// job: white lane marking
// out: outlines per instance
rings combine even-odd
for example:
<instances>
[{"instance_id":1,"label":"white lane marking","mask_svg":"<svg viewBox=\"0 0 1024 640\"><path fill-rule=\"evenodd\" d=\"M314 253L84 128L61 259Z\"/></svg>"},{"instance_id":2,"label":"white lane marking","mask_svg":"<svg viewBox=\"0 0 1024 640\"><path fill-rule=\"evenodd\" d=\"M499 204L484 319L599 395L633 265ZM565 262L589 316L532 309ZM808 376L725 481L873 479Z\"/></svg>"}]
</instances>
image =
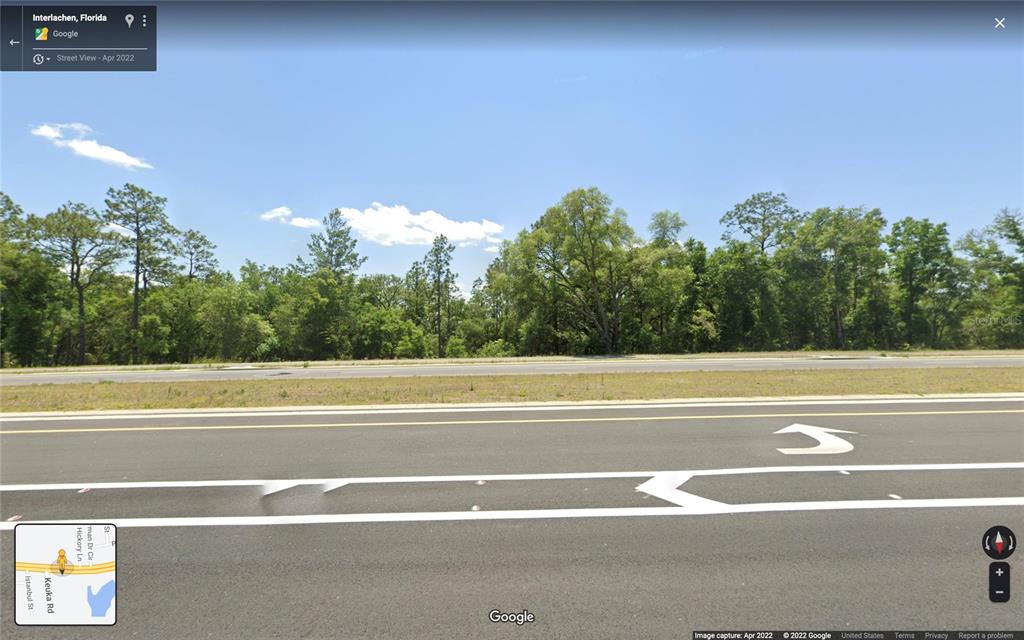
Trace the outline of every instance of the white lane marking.
<instances>
[{"instance_id":1,"label":"white lane marking","mask_svg":"<svg viewBox=\"0 0 1024 640\"><path fill-rule=\"evenodd\" d=\"M791 512L833 510L854 510L932 508L999 507L1024 506L1024 497L1005 498L931 499L900 500L866 500L766 503L735 505L724 505L725 510L704 510L687 507L648 507L475 511L345 514L324 514L276 516L134 518L105 518L101 521L125 528L150 527L240 526L307 524L432 522L449 521L553 519L600 517L685 516ZM0 530L13 530L15 522L2 522ZM62 521L25 521L31 523L63 522Z\"/></svg>"},{"instance_id":2,"label":"white lane marking","mask_svg":"<svg viewBox=\"0 0 1024 640\"><path fill-rule=\"evenodd\" d=\"M970 470L997 469L1024 469L1024 462L995 462L993 463L933 463L911 464L857 465L811 465L709 469L688 472L695 476L741 475L748 474L814 472L847 471L915 471Z\"/></svg>"},{"instance_id":3,"label":"white lane marking","mask_svg":"<svg viewBox=\"0 0 1024 640\"><path fill-rule=\"evenodd\" d=\"M850 475L850 472L846 470L840 470L839 473L843 475Z\"/></svg>"},{"instance_id":4,"label":"white lane marking","mask_svg":"<svg viewBox=\"0 0 1024 640\"><path fill-rule=\"evenodd\" d=\"M325 492L349 484L429 482L454 482L492 480L549 480L591 478L650 478L636 489L680 506L673 507L559 509L451 512L378 513L360 514L319 514L284 516L234 517L187 517L103 519L125 527L193 526L238 526L261 525L439 521L510 519L534 519L674 515L705 515L826 510L1024 506L1024 497L929 499L902 500L890 493L891 500L856 500L731 504L711 500L678 490L679 486L694 476L750 475L765 473L792 473L832 471L898 471L1000 469L1024 469L1024 462L1000 463L953 463L874 465L764 467L683 471L432 476L404 476L373 478L346 478L324 479L93 483L84 488L107 489L230 486L259 486L264 493L297 486L320 485ZM36 491L80 489L84 483L39 485L0 485L0 491ZM0 530L13 529L14 522L0 523Z\"/></svg>"},{"instance_id":5,"label":"white lane marking","mask_svg":"<svg viewBox=\"0 0 1024 640\"><path fill-rule=\"evenodd\" d=\"M398 414L525 412L616 410L649 410L728 407L777 406L818 406L841 405L921 404L1000 403L1024 403L1024 397L1001 397L848 399L804 400L722 401L651 403L538 405L438 407L409 407L393 408L386 406L328 409L318 409L227 411L190 412L186 411L155 413L139 412L79 413L73 412L42 415L0 415L0 424L11 422L37 422L83 420L197 419L204 418L275 417Z\"/></svg>"},{"instance_id":6,"label":"white lane marking","mask_svg":"<svg viewBox=\"0 0 1024 640\"><path fill-rule=\"evenodd\" d=\"M277 480L273 481L267 481L262 484L261 491L262 495L265 496L282 491L297 486L297 483L285 480Z\"/></svg>"},{"instance_id":7,"label":"white lane marking","mask_svg":"<svg viewBox=\"0 0 1024 640\"><path fill-rule=\"evenodd\" d=\"M782 448L776 449L781 453L789 455L822 454L837 454L849 452L855 448L853 444L833 434L839 433L848 434L856 434L856 432L795 423L773 433L778 434L800 433L809 436L818 442L817 446L801 448Z\"/></svg>"},{"instance_id":8,"label":"white lane marking","mask_svg":"<svg viewBox=\"0 0 1024 640\"><path fill-rule=\"evenodd\" d=\"M255 479L176 481L94 482L43 484L14 484L0 485L0 492L79 490L83 488L98 489L200 488L253 486L262 488L269 484L280 483L289 486L322 486L326 492L350 484L376 484L497 481L636 478L652 479L658 476L685 478L704 476L739 475L751 475L777 473L808 473L858 471L932 471L959 470L1024 469L1024 462L986 462L982 463L941 463L862 465L801 465L688 470L637 471L621 472L577 472L555 473L410 476L329 478L307 479Z\"/></svg>"},{"instance_id":9,"label":"white lane marking","mask_svg":"<svg viewBox=\"0 0 1024 640\"><path fill-rule=\"evenodd\" d=\"M327 493L334 490L345 486L349 484L349 481L345 479L337 479L335 480L329 480L322 483L321 488L323 493Z\"/></svg>"},{"instance_id":10,"label":"white lane marking","mask_svg":"<svg viewBox=\"0 0 1024 640\"><path fill-rule=\"evenodd\" d=\"M649 480L636 487L636 491L642 492L688 509L713 512L730 506L724 503L707 499L697 495L683 491L678 488L695 475L689 472L678 472L676 473L660 473Z\"/></svg>"},{"instance_id":11,"label":"white lane marking","mask_svg":"<svg viewBox=\"0 0 1024 640\"><path fill-rule=\"evenodd\" d=\"M900 496L896 494L888 494L888 497L895 500L901 500L904 499Z\"/></svg>"},{"instance_id":12,"label":"white lane marking","mask_svg":"<svg viewBox=\"0 0 1024 640\"><path fill-rule=\"evenodd\" d=\"M292 486L322 485L326 492L350 484L375 484L437 482L475 482L479 480L499 481L504 480L553 480L576 479L631 478L648 478L663 472L655 471L638 471L634 472L600 472L521 474L490 474L468 475L369 477L312 479L285 479L265 480L259 479L225 480L114 482L100 483L23 484L19 485L0 485L0 491L42 491L79 489L85 487L96 489L191 488L256 486L263 487L272 483L283 483Z\"/></svg>"}]
</instances>

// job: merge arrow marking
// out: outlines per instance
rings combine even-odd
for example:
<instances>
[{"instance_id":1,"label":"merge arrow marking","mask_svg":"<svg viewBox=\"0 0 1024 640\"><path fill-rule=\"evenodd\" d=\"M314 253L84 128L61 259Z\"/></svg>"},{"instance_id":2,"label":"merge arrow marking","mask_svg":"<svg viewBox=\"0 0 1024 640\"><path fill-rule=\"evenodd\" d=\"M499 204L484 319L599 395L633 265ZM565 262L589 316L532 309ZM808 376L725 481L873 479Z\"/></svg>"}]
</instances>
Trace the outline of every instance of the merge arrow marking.
<instances>
[{"instance_id":1,"label":"merge arrow marking","mask_svg":"<svg viewBox=\"0 0 1024 640\"><path fill-rule=\"evenodd\" d=\"M803 448L777 448L779 452L787 455L832 454L846 453L854 449L853 444L833 434L839 433L848 434L854 434L858 432L827 428L795 423L773 433L777 434L800 433L808 436L819 442L816 446Z\"/></svg>"}]
</instances>

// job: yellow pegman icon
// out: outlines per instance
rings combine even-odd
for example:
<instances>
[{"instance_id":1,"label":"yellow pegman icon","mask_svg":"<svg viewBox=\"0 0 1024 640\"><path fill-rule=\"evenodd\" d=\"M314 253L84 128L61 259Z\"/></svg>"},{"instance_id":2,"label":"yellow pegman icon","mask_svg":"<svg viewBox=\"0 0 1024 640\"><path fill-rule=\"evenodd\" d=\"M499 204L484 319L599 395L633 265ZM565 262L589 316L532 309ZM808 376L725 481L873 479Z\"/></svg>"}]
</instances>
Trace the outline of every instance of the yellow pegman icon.
<instances>
[{"instance_id":1,"label":"yellow pegman icon","mask_svg":"<svg viewBox=\"0 0 1024 640\"><path fill-rule=\"evenodd\" d=\"M60 549L58 552L57 567L61 574L64 574L65 569L67 564L66 557L66 553L64 549Z\"/></svg>"}]
</instances>

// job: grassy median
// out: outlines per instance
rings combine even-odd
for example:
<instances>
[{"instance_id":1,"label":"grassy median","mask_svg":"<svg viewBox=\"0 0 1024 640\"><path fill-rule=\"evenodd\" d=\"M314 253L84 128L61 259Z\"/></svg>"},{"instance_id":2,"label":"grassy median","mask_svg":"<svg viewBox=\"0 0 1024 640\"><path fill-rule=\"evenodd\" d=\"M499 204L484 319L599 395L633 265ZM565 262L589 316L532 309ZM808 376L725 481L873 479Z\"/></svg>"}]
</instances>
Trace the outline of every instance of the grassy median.
<instances>
[{"instance_id":1,"label":"grassy median","mask_svg":"<svg viewBox=\"0 0 1024 640\"><path fill-rule=\"evenodd\" d=\"M3 388L0 409L4 412L124 409L149 409L472 402L616 400L766 396L1024 392L1024 370L1017 367L986 367L976 368L850 369L770 371L709 371L658 373L618 373L370 378L344 379L246 380L215 382L152 382L68 384L44 384Z\"/></svg>"}]
</instances>

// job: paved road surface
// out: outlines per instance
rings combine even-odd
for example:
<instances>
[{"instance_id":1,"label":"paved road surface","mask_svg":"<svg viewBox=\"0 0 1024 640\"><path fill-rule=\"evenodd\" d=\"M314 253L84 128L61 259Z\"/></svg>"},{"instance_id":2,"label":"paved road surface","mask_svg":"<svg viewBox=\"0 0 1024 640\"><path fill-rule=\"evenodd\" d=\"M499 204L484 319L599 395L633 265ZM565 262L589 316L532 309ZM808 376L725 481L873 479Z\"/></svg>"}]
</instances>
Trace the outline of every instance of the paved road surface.
<instances>
[{"instance_id":1,"label":"paved road surface","mask_svg":"<svg viewBox=\"0 0 1024 640\"><path fill-rule=\"evenodd\" d=\"M318 366L263 367L240 365L219 369L196 368L161 370L93 370L27 373L0 373L0 385L85 383L104 381L135 382L202 381L256 379L303 379L426 376L580 373L779 370L806 369L845 369L1024 366L1024 355L969 355L965 356L850 357L809 356L805 357L736 357L649 359L617 358L588 358L528 361L402 364L367 364Z\"/></svg>"},{"instance_id":2,"label":"paved road surface","mask_svg":"<svg viewBox=\"0 0 1024 640\"><path fill-rule=\"evenodd\" d=\"M118 624L108 629L74 629L74 637L217 638L328 637L469 638L493 637L570 638L617 637L688 638L693 629L785 627L1019 629L1022 611L1019 578L1010 604L989 604L981 534L997 522L1024 534L1024 402L1023 398L746 403L709 402L644 405L354 411L253 411L3 419L0 482L0 603L12 600L11 519L115 521L119 527ZM6 606L0 614L0 637L69 638L67 628L18 628ZM518 628L490 623L486 614L493 609L533 611L538 621ZM839 437L844 454L780 453L809 448Z\"/></svg>"}]
</instances>

